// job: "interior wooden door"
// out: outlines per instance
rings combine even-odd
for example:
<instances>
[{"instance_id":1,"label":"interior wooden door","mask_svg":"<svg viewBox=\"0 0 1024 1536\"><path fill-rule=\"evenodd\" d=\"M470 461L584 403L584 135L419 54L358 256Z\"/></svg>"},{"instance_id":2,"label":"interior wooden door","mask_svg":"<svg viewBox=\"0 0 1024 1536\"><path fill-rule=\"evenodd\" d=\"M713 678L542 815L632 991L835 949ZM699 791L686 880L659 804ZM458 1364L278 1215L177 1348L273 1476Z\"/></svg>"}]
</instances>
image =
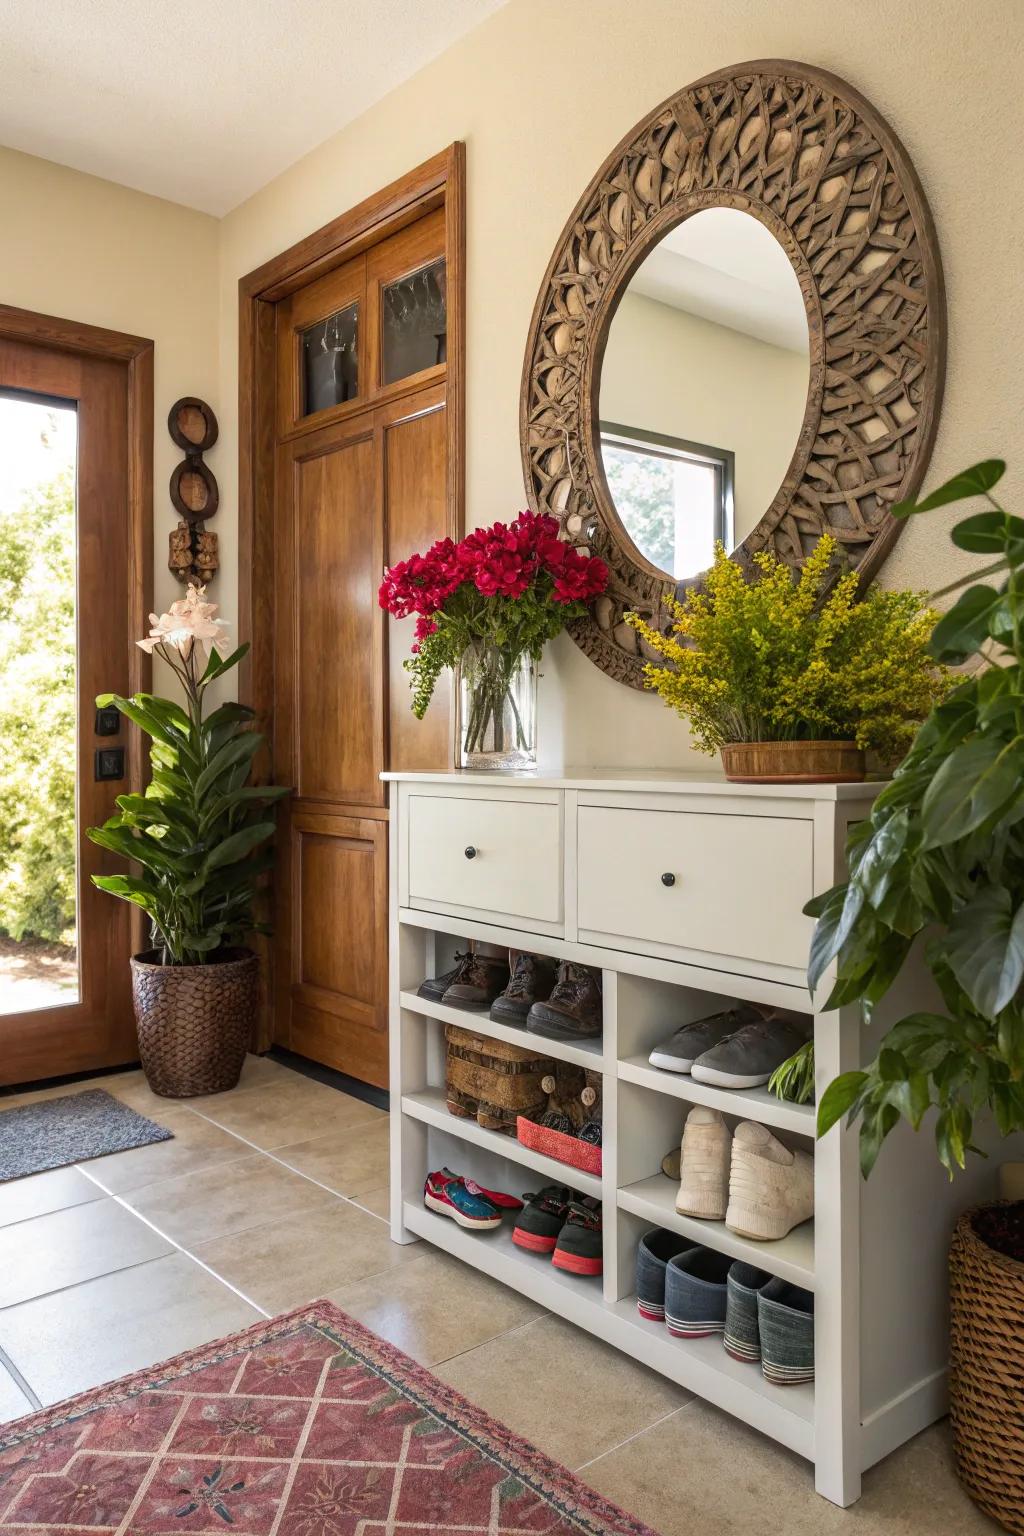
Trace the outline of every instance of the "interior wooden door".
<instances>
[{"instance_id":1,"label":"interior wooden door","mask_svg":"<svg viewBox=\"0 0 1024 1536\"><path fill-rule=\"evenodd\" d=\"M21 988L33 927L12 935L10 918L0 961L0 1084L14 1084L130 1061L137 1056L130 987L131 908L91 885L91 874L119 870L119 862L89 841L84 830L111 815L115 795L128 789L130 758L124 722L117 716L110 734L98 735L94 698L99 691L132 692L133 609L133 537L129 506L129 373L124 363L0 336L0 402L4 407L2 452L5 470L32 448L41 430L53 441L66 432L70 449L61 469L35 494L37 516L62 497L67 527L40 523L38 541L51 541L50 577L29 600L47 609L51 631L68 625L68 661L60 676L39 677L39 689L68 688L66 754L73 773L53 779L50 830L54 838L68 839L73 901L65 888L63 912L71 919L66 935L49 950L66 949L72 958L61 969L59 953L38 990ZM25 504L13 492L2 500L5 553L13 558L1 603L8 641L19 623L19 586L33 580L31 540L23 549L14 526ZM0 877L8 893L31 865L38 829L7 825L0 858ZM5 717L0 772L10 776L24 766L23 752L32 752L28 720L20 748L16 723ZM12 669L1 681L4 715L16 706L17 680ZM38 665L39 655L25 654L24 665ZM51 583L65 581L67 593Z\"/></svg>"},{"instance_id":2,"label":"interior wooden door","mask_svg":"<svg viewBox=\"0 0 1024 1536\"><path fill-rule=\"evenodd\" d=\"M379 774L389 766L441 768L450 762L452 729L449 688L443 683L424 723L412 718L407 674L400 664L411 642L411 624L390 635L376 597L384 567L452 530L449 509L450 438L446 414L445 223L437 209L276 304L277 446L274 497L275 588L273 741L275 779L294 786L294 796L281 819L275 895L274 1038L293 1050L377 1086L387 1083L387 794Z\"/></svg>"}]
</instances>

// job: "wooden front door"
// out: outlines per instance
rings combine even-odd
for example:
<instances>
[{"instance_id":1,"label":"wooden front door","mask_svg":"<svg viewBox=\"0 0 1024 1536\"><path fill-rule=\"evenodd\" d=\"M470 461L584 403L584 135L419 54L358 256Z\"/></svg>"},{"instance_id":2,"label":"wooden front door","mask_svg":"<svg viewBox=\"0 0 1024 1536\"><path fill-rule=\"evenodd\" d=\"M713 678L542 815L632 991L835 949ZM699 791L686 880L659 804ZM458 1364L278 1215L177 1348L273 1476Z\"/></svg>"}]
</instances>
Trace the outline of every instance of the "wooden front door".
<instances>
[{"instance_id":1,"label":"wooden front door","mask_svg":"<svg viewBox=\"0 0 1024 1536\"><path fill-rule=\"evenodd\" d=\"M446 221L444 207L432 209L274 304L275 375L273 729L275 780L295 787L279 827L274 922L274 1038L287 1048L382 1087L387 1081L387 791L379 776L388 767L444 768L451 761L450 691L440 687L425 722L412 718L408 680L401 663L411 641L411 623L390 634L376 597L384 568L455 529L448 411Z\"/></svg>"},{"instance_id":2,"label":"wooden front door","mask_svg":"<svg viewBox=\"0 0 1024 1536\"><path fill-rule=\"evenodd\" d=\"M115 796L138 783L141 755L119 716L99 720L94 701L101 690L130 694L148 678L148 663L134 645L150 569L149 458L152 440L150 343L47 318L0 310L0 746L0 1084L14 1084L131 1061L137 1057L129 968L134 926L130 907L93 887L90 875L120 869L118 862L87 839L85 831L110 816Z\"/></svg>"}]
</instances>

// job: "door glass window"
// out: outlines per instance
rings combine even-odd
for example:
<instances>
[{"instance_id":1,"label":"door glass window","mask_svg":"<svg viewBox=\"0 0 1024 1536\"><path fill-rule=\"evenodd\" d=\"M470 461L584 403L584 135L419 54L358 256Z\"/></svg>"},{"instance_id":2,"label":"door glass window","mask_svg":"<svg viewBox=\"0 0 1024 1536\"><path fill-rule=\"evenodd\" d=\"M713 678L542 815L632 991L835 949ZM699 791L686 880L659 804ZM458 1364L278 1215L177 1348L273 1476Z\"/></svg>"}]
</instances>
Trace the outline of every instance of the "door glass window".
<instances>
[{"instance_id":1,"label":"door glass window","mask_svg":"<svg viewBox=\"0 0 1024 1536\"><path fill-rule=\"evenodd\" d=\"M77 874L76 801L76 412L73 404L0 391L0 1013L14 1013L78 1002L79 986L76 941Z\"/></svg>"},{"instance_id":2,"label":"door glass window","mask_svg":"<svg viewBox=\"0 0 1024 1536\"><path fill-rule=\"evenodd\" d=\"M383 344L382 384L387 385L446 361L446 260L442 258L382 287L382 322Z\"/></svg>"},{"instance_id":3,"label":"door glass window","mask_svg":"<svg viewBox=\"0 0 1024 1536\"><path fill-rule=\"evenodd\" d=\"M300 332L302 381L302 415L309 415L355 398L358 394L358 303L353 303Z\"/></svg>"}]
</instances>

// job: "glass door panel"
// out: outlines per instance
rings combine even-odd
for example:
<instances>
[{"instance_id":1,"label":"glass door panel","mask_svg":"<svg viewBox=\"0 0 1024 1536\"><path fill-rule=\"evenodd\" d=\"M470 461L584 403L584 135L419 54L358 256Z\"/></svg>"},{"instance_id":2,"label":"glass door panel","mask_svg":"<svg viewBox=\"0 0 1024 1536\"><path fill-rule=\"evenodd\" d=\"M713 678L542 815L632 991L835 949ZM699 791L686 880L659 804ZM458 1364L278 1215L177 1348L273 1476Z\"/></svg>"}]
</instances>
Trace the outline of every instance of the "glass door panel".
<instances>
[{"instance_id":1,"label":"glass door panel","mask_svg":"<svg viewBox=\"0 0 1024 1536\"><path fill-rule=\"evenodd\" d=\"M0 389L0 1014L11 1014L77 1003L81 999L77 939L77 891L76 523L77 411L71 402Z\"/></svg>"},{"instance_id":2,"label":"glass door panel","mask_svg":"<svg viewBox=\"0 0 1024 1536\"><path fill-rule=\"evenodd\" d=\"M446 261L443 257L394 281L382 285L381 297L382 319L382 385L388 385L447 361Z\"/></svg>"},{"instance_id":3,"label":"glass door panel","mask_svg":"<svg viewBox=\"0 0 1024 1536\"><path fill-rule=\"evenodd\" d=\"M359 304L353 303L302 331L300 337L302 384L302 416L310 415L356 398L359 389L358 368L358 332Z\"/></svg>"}]
</instances>

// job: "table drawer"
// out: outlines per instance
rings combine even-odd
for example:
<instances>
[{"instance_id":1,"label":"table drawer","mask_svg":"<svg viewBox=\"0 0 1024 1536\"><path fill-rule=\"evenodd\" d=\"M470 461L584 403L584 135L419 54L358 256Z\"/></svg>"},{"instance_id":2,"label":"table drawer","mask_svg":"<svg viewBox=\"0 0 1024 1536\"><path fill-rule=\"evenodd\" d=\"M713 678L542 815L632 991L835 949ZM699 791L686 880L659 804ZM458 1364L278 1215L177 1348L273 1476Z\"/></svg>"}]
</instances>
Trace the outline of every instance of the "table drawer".
<instances>
[{"instance_id":1,"label":"table drawer","mask_svg":"<svg viewBox=\"0 0 1024 1536\"><path fill-rule=\"evenodd\" d=\"M581 805L578 812L578 919L581 939L594 933L802 969L807 961L813 922L800 910L813 893L813 822L806 818L636 810Z\"/></svg>"},{"instance_id":2,"label":"table drawer","mask_svg":"<svg viewBox=\"0 0 1024 1536\"><path fill-rule=\"evenodd\" d=\"M446 906L476 909L547 923L558 923L562 917L561 802L411 795L408 802L408 900Z\"/></svg>"}]
</instances>

